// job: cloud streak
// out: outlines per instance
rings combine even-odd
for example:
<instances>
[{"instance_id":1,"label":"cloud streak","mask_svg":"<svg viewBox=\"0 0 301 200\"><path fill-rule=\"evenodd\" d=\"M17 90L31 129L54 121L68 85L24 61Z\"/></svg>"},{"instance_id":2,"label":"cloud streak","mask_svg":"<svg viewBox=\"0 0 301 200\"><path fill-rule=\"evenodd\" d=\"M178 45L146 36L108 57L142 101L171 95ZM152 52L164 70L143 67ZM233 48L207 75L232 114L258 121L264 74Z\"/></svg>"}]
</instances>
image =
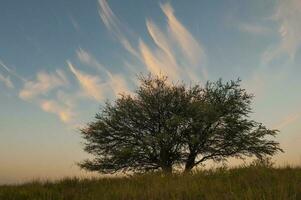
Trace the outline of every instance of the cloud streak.
<instances>
[{"instance_id":1,"label":"cloud streak","mask_svg":"<svg viewBox=\"0 0 301 200\"><path fill-rule=\"evenodd\" d=\"M173 78L175 79L179 77L179 67L177 62L173 51L171 46L171 42L166 38L169 37L160 30L160 29L155 23L148 19L146 22L147 29L152 39L158 48L158 49L154 50L150 49L150 47L141 40L139 40L139 45L140 53L142 57L142 60L150 72L157 75L162 73L167 74Z\"/></svg>"},{"instance_id":2,"label":"cloud streak","mask_svg":"<svg viewBox=\"0 0 301 200\"><path fill-rule=\"evenodd\" d=\"M11 81L9 76L5 77L1 74L0 75L0 82L3 82L6 87L11 89L15 87L14 86L12 82Z\"/></svg>"},{"instance_id":3,"label":"cloud streak","mask_svg":"<svg viewBox=\"0 0 301 200\"><path fill-rule=\"evenodd\" d=\"M265 35L271 32L271 29L268 28L261 25L248 23L241 23L239 26L240 31L253 34L258 35Z\"/></svg>"},{"instance_id":4,"label":"cloud streak","mask_svg":"<svg viewBox=\"0 0 301 200\"><path fill-rule=\"evenodd\" d=\"M294 113L296 114L292 114L286 117L281 121L275 125L274 126L274 127L272 128L281 130L285 128L289 125L296 122L296 121L300 119L301 115L301 113Z\"/></svg>"},{"instance_id":5,"label":"cloud streak","mask_svg":"<svg viewBox=\"0 0 301 200\"><path fill-rule=\"evenodd\" d=\"M138 61L142 63L149 72L158 75L166 74L175 80L182 79L197 81L208 79L208 73L205 66L205 53L204 48L200 44L180 21L176 18L172 6L168 3L159 5L167 19L167 24L166 31L159 27L150 19L146 19L146 27L151 38L155 45L155 48L150 47L150 45L145 43L143 39L139 38L137 49L133 46L125 33L127 33L128 28L123 26L120 21L108 5L106 0L99 0L100 9L99 13L103 22L110 32L113 33L126 50L132 54Z\"/></svg>"},{"instance_id":6,"label":"cloud streak","mask_svg":"<svg viewBox=\"0 0 301 200\"><path fill-rule=\"evenodd\" d=\"M92 55L88 52L82 49L77 50L77 55L80 61L84 64L95 68L102 73L103 81L102 79L101 81L99 77L94 77L91 79L95 79L94 83L90 83L89 85L94 85L92 86L88 86L91 88L95 88L101 92L103 96L109 96L109 93L113 92L115 96L117 96L121 93L125 92L129 92L128 85L126 81L122 75L114 74L113 74ZM70 68L72 65L69 61L69 64L68 62L69 68L74 70L76 68ZM100 98L101 94L99 94L99 99L95 98L95 99L100 100L103 98ZM87 94L92 93L90 92L86 92ZM81 83L80 79L78 79L80 83ZM73 73L75 72L71 70ZM76 70L77 72L78 74L78 70ZM87 91L87 87L85 87L86 89ZM87 75L90 76L91 78L91 75ZM79 78L79 76L76 77ZM81 80L83 79L82 77Z\"/></svg>"},{"instance_id":7,"label":"cloud streak","mask_svg":"<svg viewBox=\"0 0 301 200\"><path fill-rule=\"evenodd\" d=\"M104 96L103 95L103 89L104 87L99 78L100 77L90 75L83 72L77 69L73 66L71 62L67 61L69 68L73 74L74 74L78 81L83 91L86 96L97 101L99 101L103 100Z\"/></svg>"},{"instance_id":8,"label":"cloud streak","mask_svg":"<svg viewBox=\"0 0 301 200\"><path fill-rule=\"evenodd\" d=\"M10 67L5 64L4 63L0 58L0 65L6 72L19 79L23 81L27 81L26 80L11 69Z\"/></svg>"},{"instance_id":9,"label":"cloud streak","mask_svg":"<svg viewBox=\"0 0 301 200\"><path fill-rule=\"evenodd\" d=\"M81 48L76 51L77 56L81 63L84 63L82 64L87 65L96 69L102 73L104 75L109 75L108 69L107 71L105 67L105 66L101 64L98 60L87 51Z\"/></svg>"},{"instance_id":10,"label":"cloud streak","mask_svg":"<svg viewBox=\"0 0 301 200\"><path fill-rule=\"evenodd\" d=\"M283 54L288 55L290 60L294 60L296 53L301 46L301 28L300 24L301 18L301 0L287 0L285 1L279 1L277 7L276 11L274 14L273 19L279 23L279 27L278 32L280 36L280 40L279 44L272 48L268 50L264 53L263 58L264 62L269 62L275 58Z\"/></svg>"},{"instance_id":11,"label":"cloud streak","mask_svg":"<svg viewBox=\"0 0 301 200\"><path fill-rule=\"evenodd\" d=\"M114 34L114 35L119 41L126 50L133 55L138 58L139 58L139 54L132 45L128 39L124 34L124 29L127 29L125 28L124 27L122 31L120 27L122 26L121 23L109 6L106 0L99 0L99 14L103 22L109 31Z\"/></svg>"},{"instance_id":12,"label":"cloud streak","mask_svg":"<svg viewBox=\"0 0 301 200\"><path fill-rule=\"evenodd\" d=\"M167 20L165 29L160 27L150 19L146 19L146 27L150 37L154 45L146 44L143 39L137 39L138 46L134 46L132 42L129 38L131 31L125 26L120 21L109 6L106 0L99 0L99 14L101 19L106 27L121 44L126 51L138 62L144 64L144 68L138 70L146 70L158 75L166 74L174 80L187 80L200 81L200 79L207 79L208 75L204 65L205 57L205 52L202 46L176 17L173 8L169 3L160 5L160 6ZM77 57L82 64L92 67L98 71L100 75L90 74L67 61L67 65L70 71L78 83L79 88L76 88L76 93L66 90L70 85L69 81L62 70L57 70L53 73L38 72L35 80L24 80L23 88L19 92L19 97L24 100L37 103L43 111L55 114L65 123L72 121L76 115L74 110L77 105L77 101L88 99L98 102L103 102L106 98L118 95L125 92L129 92L127 79L123 75L110 72L107 68L86 50L79 48L76 52ZM9 74L14 72L0 61L0 64ZM131 69L127 76L131 79L137 71ZM7 77L0 77L5 84L11 86Z\"/></svg>"},{"instance_id":13,"label":"cloud streak","mask_svg":"<svg viewBox=\"0 0 301 200\"><path fill-rule=\"evenodd\" d=\"M40 103L41 108L46 112L53 113L57 115L63 122L67 123L73 120L74 114L70 107L58 102L59 101L49 100L41 100Z\"/></svg>"},{"instance_id":14,"label":"cloud streak","mask_svg":"<svg viewBox=\"0 0 301 200\"><path fill-rule=\"evenodd\" d=\"M173 62L174 61L169 58L165 57L166 56L164 52L160 51L155 52L155 51L150 49L141 39L139 42L140 51L142 56L142 59L148 70L152 73L158 75L164 74L168 74L171 78L175 79L179 77L178 71L177 68L178 68L177 64Z\"/></svg>"},{"instance_id":15,"label":"cloud streak","mask_svg":"<svg viewBox=\"0 0 301 200\"><path fill-rule=\"evenodd\" d=\"M0 62L0 66L6 70L7 72L11 72L11 70L8 66L7 67L1 59Z\"/></svg>"},{"instance_id":16,"label":"cloud streak","mask_svg":"<svg viewBox=\"0 0 301 200\"><path fill-rule=\"evenodd\" d=\"M147 30L154 43L155 43L158 48L152 49L140 39L139 46L142 60L149 70L151 72L155 74L163 73L168 75L175 80L183 79L186 75L187 80L199 81L208 79L208 74L205 65L205 52L203 48L200 44L184 26L176 17L173 9L169 3L161 4L160 6L167 19L167 26L165 31L158 27L152 20L148 19L146 21Z\"/></svg>"},{"instance_id":17,"label":"cloud streak","mask_svg":"<svg viewBox=\"0 0 301 200\"><path fill-rule=\"evenodd\" d=\"M52 90L59 87L65 86L69 83L63 71L59 70L56 70L56 72L52 74L44 72L39 72L35 81L26 81L23 88L19 93L19 97L24 100L28 100L36 98L36 97L41 95L45 95Z\"/></svg>"},{"instance_id":18,"label":"cloud streak","mask_svg":"<svg viewBox=\"0 0 301 200\"><path fill-rule=\"evenodd\" d=\"M38 72L35 80L31 80L25 81L23 87L19 92L19 98L25 101L28 101L37 104L43 111L57 115L62 122L67 123L72 123L76 115L74 111L76 98L75 94L66 94L64 90L69 87L70 84L64 71L58 69L52 73L43 72Z\"/></svg>"},{"instance_id":19,"label":"cloud streak","mask_svg":"<svg viewBox=\"0 0 301 200\"><path fill-rule=\"evenodd\" d=\"M175 40L176 40L181 48L182 52L186 55L192 65L195 65L199 63L201 59L203 59L204 55L204 51L201 47L199 43L192 35L179 21L175 16L174 14L174 10L173 9L169 3L165 3L167 4L161 4L161 8L168 20L168 27Z\"/></svg>"}]
</instances>

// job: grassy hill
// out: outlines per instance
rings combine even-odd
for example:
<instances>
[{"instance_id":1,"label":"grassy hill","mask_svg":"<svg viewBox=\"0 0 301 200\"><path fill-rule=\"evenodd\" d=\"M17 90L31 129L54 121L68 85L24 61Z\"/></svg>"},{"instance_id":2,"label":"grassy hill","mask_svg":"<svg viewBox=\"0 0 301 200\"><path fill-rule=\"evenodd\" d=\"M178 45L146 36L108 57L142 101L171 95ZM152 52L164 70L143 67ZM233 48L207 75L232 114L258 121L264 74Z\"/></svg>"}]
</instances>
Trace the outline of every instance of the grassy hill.
<instances>
[{"instance_id":1,"label":"grassy hill","mask_svg":"<svg viewBox=\"0 0 301 200\"><path fill-rule=\"evenodd\" d=\"M165 199L163 200L174 199L183 199L187 200L191 199L222 200L241 200L243 199L254 200L258 199L263 200L290 200L301 199L301 168L293 168L289 167L281 168L251 166L228 169L222 168L214 170L206 170L197 172L193 174L163 176L159 174L154 174L138 175L126 178L79 179L77 178L69 178L54 182L33 182L20 185L14 185L0 186L0 200L7 200L92 200L121 199L128 200L133 199L146 200Z\"/></svg>"}]
</instances>

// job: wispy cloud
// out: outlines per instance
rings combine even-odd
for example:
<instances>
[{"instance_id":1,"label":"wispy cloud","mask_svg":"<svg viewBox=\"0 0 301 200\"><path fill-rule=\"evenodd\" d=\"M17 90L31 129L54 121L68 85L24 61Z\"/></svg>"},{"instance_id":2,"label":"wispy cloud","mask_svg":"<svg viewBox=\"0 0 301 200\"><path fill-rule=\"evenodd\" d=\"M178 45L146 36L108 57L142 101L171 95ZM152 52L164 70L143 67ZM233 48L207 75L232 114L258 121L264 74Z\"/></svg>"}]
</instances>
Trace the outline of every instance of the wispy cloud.
<instances>
[{"instance_id":1,"label":"wispy cloud","mask_svg":"<svg viewBox=\"0 0 301 200\"><path fill-rule=\"evenodd\" d=\"M11 72L11 70L8 66L7 67L1 59L0 62L0 66L6 70L7 72Z\"/></svg>"},{"instance_id":2,"label":"wispy cloud","mask_svg":"<svg viewBox=\"0 0 301 200\"><path fill-rule=\"evenodd\" d=\"M110 74L109 79L109 81L107 83L112 90L113 90L115 96L117 96L125 92L130 93L127 82L126 81L122 75L114 74Z\"/></svg>"},{"instance_id":3,"label":"wispy cloud","mask_svg":"<svg viewBox=\"0 0 301 200\"><path fill-rule=\"evenodd\" d=\"M82 49L77 50L77 55L79 59L83 64L91 66L95 68L101 73L100 76L103 77L103 80L99 80L97 84L98 85L103 85L98 87L109 88L111 88L109 90L105 91L103 91L107 93L113 91L114 95L116 96L121 93L125 92L129 92L128 86L127 82L122 75L114 74L113 74L104 66L92 55L89 52ZM105 95L108 96L108 94Z\"/></svg>"},{"instance_id":4,"label":"wispy cloud","mask_svg":"<svg viewBox=\"0 0 301 200\"><path fill-rule=\"evenodd\" d=\"M301 0L291 0L281 1L279 0L276 11L274 14L273 19L279 23L279 27L278 31L281 39L278 45L266 51L263 55L263 62L269 62L280 55L285 54L289 56L290 60L294 60L296 53L301 46L301 27L300 23L301 19Z\"/></svg>"},{"instance_id":5,"label":"wispy cloud","mask_svg":"<svg viewBox=\"0 0 301 200\"><path fill-rule=\"evenodd\" d=\"M33 99L38 96L41 95L45 95L52 90L58 87L64 86L68 84L68 81L63 71L57 69L55 73L53 73L39 72L37 75L36 80L32 81L25 81L23 88L19 93L20 98L24 99L25 100Z\"/></svg>"},{"instance_id":6,"label":"wispy cloud","mask_svg":"<svg viewBox=\"0 0 301 200\"><path fill-rule=\"evenodd\" d=\"M294 113L296 114L292 114L288 116L283 119L272 128L281 130L285 128L289 125L294 123L298 120L300 119L301 115L301 113Z\"/></svg>"},{"instance_id":7,"label":"wispy cloud","mask_svg":"<svg viewBox=\"0 0 301 200\"><path fill-rule=\"evenodd\" d=\"M69 20L70 18L71 23L76 31L80 31L80 27L79 24L72 15L69 15Z\"/></svg>"},{"instance_id":8,"label":"wispy cloud","mask_svg":"<svg viewBox=\"0 0 301 200\"><path fill-rule=\"evenodd\" d=\"M76 51L76 52L78 59L84 64L92 67L95 68L106 75L108 75L108 70L106 70L105 66L104 66L92 55L87 51L81 48Z\"/></svg>"},{"instance_id":9,"label":"wispy cloud","mask_svg":"<svg viewBox=\"0 0 301 200\"><path fill-rule=\"evenodd\" d=\"M22 100L29 101L38 105L43 111L57 115L62 122L66 123L70 123L74 120L75 114L74 110L75 106L76 96L73 94L66 94L63 89L68 88L70 84L65 74L62 70L57 70L52 73L42 72L38 72L35 80L31 80L25 81L23 87L19 92L19 96Z\"/></svg>"},{"instance_id":10,"label":"wispy cloud","mask_svg":"<svg viewBox=\"0 0 301 200\"><path fill-rule=\"evenodd\" d=\"M130 53L136 57L139 57L139 55L128 39L125 35L125 28L124 26L122 31L120 27L123 25L121 23L109 6L106 0L99 0L99 14L102 20L105 25L114 35L119 41L126 50Z\"/></svg>"},{"instance_id":11,"label":"wispy cloud","mask_svg":"<svg viewBox=\"0 0 301 200\"><path fill-rule=\"evenodd\" d=\"M161 8L167 19L167 30L165 31L158 27L152 20L148 19L146 20L146 24L149 34L158 48L154 49L151 48L141 40L139 42L140 51L142 58L142 60L150 71L156 74L163 73L168 75L177 80L181 79L187 75L186 77L191 80L196 81L204 80L208 79L208 74L205 65L205 52L200 44L176 17L173 9L169 3L161 4Z\"/></svg>"},{"instance_id":12,"label":"wispy cloud","mask_svg":"<svg viewBox=\"0 0 301 200\"><path fill-rule=\"evenodd\" d=\"M172 43L168 40L167 36L169 35L164 34L160 29L152 20L148 19L146 22L147 29L151 37L155 43L161 50L165 52L168 57L175 62L174 53L171 47Z\"/></svg>"},{"instance_id":13,"label":"wispy cloud","mask_svg":"<svg viewBox=\"0 0 301 200\"><path fill-rule=\"evenodd\" d=\"M166 74L177 80L186 78L193 80L207 79L207 72L204 65L205 57L205 51L201 45L176 17L170 4L161 4L161 8L167 19L167 26L163 29L155 24L151 19L146 19L146 26L149 34L155 46L147 45L142 39L136 40L140 37L132 37L132 40L129 39L132 33L128 27L124 26L110 8L106 0L99 0L99 14L103 22L108 29L121 44L124 48L135 60L145 65L140 71L146 70L156 74ZM129 92L127 80L131 80L135 73L139 73L139 71L129 70L126 79L124 75L111 73L109 69L96 59L92 54L85 50L80 48L76 52L77 57L83 65L94 67L99 74L91 74L73 65L71 62L67 61L68 68L75 77L78 83L79 88L76 88L77 92L70 92L68 89L69 81L62 70L58 70L53 73L38 72L35 80L24 80L24 84L19 93L19 97L24 100L35 102L46 112L52 113L58 116L63 122L68 123L76 116L76 108L78 101L83 100L88 98L100 103L106 98L119 95L120 93ZM0 65L8 72L12 73L13 71L1 62ZM134 46L131 42L135 40L138 46Z\"/></svg>"},{"instance_id":14,"label":"wispy cloud","mask_svg":"<svg viewBox=\"0 0 301 200\"><path fill-rule=\"evenodd\" d=\"M11 81L9 76L4 77L1 73L0 75L0 82L3 82L6 87L9 88L14 88L14 86L12 82Z\"/></svg>"},{"instance_id":15,"label":"wispy cloud","mask_svg":"<svg viewBox=\"0 0 301 200\"><path fill-rule=\"evenodd\" d=\"M12 75L22 81L23 87L19 90L18 94L20 99L36 104L45 112L52 113L58 116L60 120L66 123L71 123L75 116L74 108L75 106L75 99L74 95L66 94L61 90L57 90L60 88L65 88L70 84L65 74L62 70L57 69L54 73L42 72L38 72L36 76L35 80L27 80L18 74L8 66L4 64L4 62L0 59L0 65L7 73ZM9 76L5 77L0 73L0 82L4 82L7 87L11 89L16 89ZM53 94L49 94L53 91Z\"/></svg>"},{"instance_id":16,"label":"wispy cloud","mask_svg":"<svg viewBox=\"0 0 301 200\"><path fill-rule=\"evenodd\" d=\"M6 72L19 79L19 80L26 81L23 77L19 75L7 65L0 59L0 67L2 67Z\"/></svg>"},{"instance_id":17,"label":"wispy cloud","mask_svg":"<svg viewBox=\"0 0 301 200\"><path fill-rule=\"evenodd\" d=\"M142 59L148 70L152 73L157 75L164 74L168 74L172 78L176 79L179 75L177 71L177 65L176 63L172 63L170 59L165 57L165 56L164 52L160 51L155 52L155 51L150 49L141 39L139 42L140 50L142 57Z\"/></svg>"},{"instance_id":18,"label":"wispy cloud","mask_svg":"<svg viewBox=\"0 0 301 200\"><path fill-rule=\"evenodd\" d=\"M73 66L71 62L67 61L69 68L73 74L74 74L78 81L83 91L86 96L98 101L100 101L104 99L103 90L104 90L104 86L101 81L99 77L87 74L77 69Z\"/></svg>"},{"instance_id":19,"label":"wispy cloud","mask_svg":"<svg viewBox=\"0 0 301 200\"><path fill-rule=\"evenodd\" d=\"M168 20L168 27L175 40L177 41L180 46L182 51L189 59L189 60L193 66L199 63L204 57L204 51L201 47L199 43L192 35L179 21L174 15L174 11L172 7L169 3L161 4L161 8L166 16Z\"/></svg>"},{"instance_id":20,"label":"wispy cloud","mask_svg":"<svg viewBox=\"0 0 301 200\"><path fill-rule=\"evenodd\" d=\"M175 17L173 7L168 3L159 5L161 8L167 19L167 24L166 31L159 27L150 19L146 19L146 26L149 34L157 48L150 47L150 45L145 43L141 37L138 41L139 46L136 49L131 43L127 36L128 28L122 25L120 21L111 9L105 0L99 0L100 8L100 15L102 20L108 29L112 32L125 48L129 52L143 64L144 64L147 70L155 74L166 74L173 79L184 79L186 78L195 81L203 80L208 78L208 74L205 65L205 53L204 49L200 44L180 21Z\"/></svg>"},{"instance_id":21,"label":"wispy cloud","mask_svg":"<svg viewBox=\"0 0 301 200\"><path fill-rule=\"evenodd\" d=\"M63 122L67 123L71 121L73 119L74 115L74 114L70 106L67 106L57 101L53 100L41 100L40 103L41 108L45 111L48 112L53 113L59 116L59 117Z\"/></svg>"},{"instance_id":22,"label":"wispy cloud","mask_svg":"<svg viewBox=\"0 0 301 200\"><path fill-rule=\"evenodd\" d=\"M275 89L275 84L284 82L288 80L290 71L288 69L287 71L287 66L286 66L276 70L278 71L274 70L272 74L271 72L271 68L267 67L260 67L258 68L254 67L252 74L249 74L248 77L245 77L243 82L242 83L244 88L246 88L248 92L254 93L256 98L255 99L256 101L260 99L262 100L270 94L274 92L279 92L279 90Z\"/></svg>"},{"instance_id":23,"label":"wispy cloud","mask_svg":"<svg viewBox=\"0 0 301 200\"><path fill-rule=\"evenodd\" d=\"M271 29L268 28L264 26L256 24L248 23L243 23L239 24L239 29L243 32L245 32L257 35L265 35L269 33L271 33Z\"/></svg>"},{"instance_id":24,"label":"wispy cloud","mask_svg":"<svg viewBox=\"0 0 301 200\"><path fill-rule=\"evenodd\" d=\"M141 52L142 59L148 70L154 74L158 74L162 73L167 74L173 78L175 79L179 77L179 67L177 62L173 51L171 46L171 42L167 39L168 36L160 30L160 28L154 23L151 20L147 19L146 22L147 29L151 37L158 48L157 50L153 50L146 44L141 40L139 42L140 54Z\"/></svg>"},{"instance_id":25,"label":"wispy cloud","mask_svg":"<svg viewBox=\"0 0 301 200\"><path fill-rule=\"evenodd\" d=\"M69 81L63 70L56 70L54 73L38 72L36 76L35 80L24 81L23 87L19 92L19 97L23 100L29 101L38 105L43 111L57 115L62 122L70 124L74 124L77 120L78 114L77 110L78 102L87 98L94 100L100 103L106 98L111 95L117 95L127 90L128 92L127 83L121 75L113 74L107 70L91 55L86 51L80 49L77 53L82 63L93 66L93 67L102 69L106 76L105 80L100 79L98 75L91 75L85 72L79 70L68 61L67 63L70 71L76 78L81 88L75 87L75 91L71 91ZM1 82L1 75L0 80Z\"/></svg>"}]
</instances>

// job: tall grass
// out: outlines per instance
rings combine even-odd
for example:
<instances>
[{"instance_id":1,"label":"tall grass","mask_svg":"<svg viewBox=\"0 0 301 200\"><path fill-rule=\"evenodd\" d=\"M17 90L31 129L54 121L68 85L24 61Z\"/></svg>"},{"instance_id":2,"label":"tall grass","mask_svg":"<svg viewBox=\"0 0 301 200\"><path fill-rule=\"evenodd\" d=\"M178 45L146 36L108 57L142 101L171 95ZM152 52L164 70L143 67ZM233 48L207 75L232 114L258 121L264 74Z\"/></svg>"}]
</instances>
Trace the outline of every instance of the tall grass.
<instances>
[{"instance_id":1,"label":"tall grass","mask_svg":"<svg viewBox=\"0 0 301 200\"><path fill-rule=\"evenodd\" d=\"M97 200L117 199L126 200L134 199L141 200L151 200L162 199L166 200L173 199L183 199L187 200L192 199L203 200L201 199L211 200L215 199L222 200L254 200L258 199L263 200L294 200L301 199L301 168L293 168L289 167L277 168L257 166L249 166L230 169L223 168L199 171L192 174L178 175L167 175L154 174L136 175L131 177L109 178L87 179L69 178L54 182L33 182L20 185L12 185L0 186L0 200L7 200Z\"/></svg>"}]
</instances>

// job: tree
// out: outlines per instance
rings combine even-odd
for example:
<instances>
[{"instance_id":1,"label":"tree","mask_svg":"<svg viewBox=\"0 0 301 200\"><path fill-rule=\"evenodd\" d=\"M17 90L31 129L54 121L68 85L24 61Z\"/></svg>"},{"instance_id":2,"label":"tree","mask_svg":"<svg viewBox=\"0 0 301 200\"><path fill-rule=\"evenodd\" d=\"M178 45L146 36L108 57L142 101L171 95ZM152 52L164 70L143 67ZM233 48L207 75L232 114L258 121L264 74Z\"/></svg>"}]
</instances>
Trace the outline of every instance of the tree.
<instances>
[{"instance_id":1,"label":"tree","mask_svg":"<svg viewBox=\"0 0 301 200\"><path fill-rule=\"evenodd\" d=\"M226 160L229 157L235 157L239 158L255 156L260 159L266 156L271 156L280 151L284 151L279 147L279 143L272 140L264 139L268 136L275 136L278 131L267 129L263 124L248 119L251 112L251 102L253 95L240 88L240 80L223 83L220 79L216 82L207 82L204 88L197 86L192 89L193 99L190 103L189 109L186 113L186 118L190 119L189 125L184 134L186 148L188 153L185 157L185 171L189 171L194 167L210 159L216 161Z\"/></svg>"},{"instance_id":2,"label":"tree","mask_svg":"<svg viewBox=\"0 0 301 200\"><path fill-rule=\"evenodd\" d=\"M278 131L268 129L262 124L249 119L251 101L253 97L240 87L240 80L224 83L220 80L213 82L209 82L202 88L199 84L189 88L184 84L175 84L169 83L167 77L150 76L140 77L140 85L133 95L122 94L112 103L107 102L102 111L95 116L95 120L87 125L81 132L83 137L86 141L84 150L94 156L94 160L86 160L79 164L83 169L105 173L113 173L119 171L147 171L162 170L168 173L172 172L174 166L184 166L186 173L196 166L210 159L220 161L232 157L254 156L261 158L267 155L271 156L282 150L277 142L267 139L266 136L275 136Z\"/></svg>"}]
</instances>

